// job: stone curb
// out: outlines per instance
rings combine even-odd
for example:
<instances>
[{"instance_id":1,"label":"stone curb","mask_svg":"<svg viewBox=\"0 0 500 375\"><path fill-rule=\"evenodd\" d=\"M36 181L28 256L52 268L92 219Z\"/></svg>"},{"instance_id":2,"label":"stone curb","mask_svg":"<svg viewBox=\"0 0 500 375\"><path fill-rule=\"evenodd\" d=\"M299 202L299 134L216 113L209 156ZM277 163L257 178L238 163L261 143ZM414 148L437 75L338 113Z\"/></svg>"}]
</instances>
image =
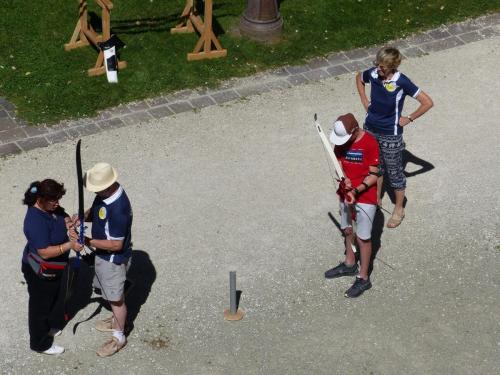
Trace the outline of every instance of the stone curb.
<instances>
[{"instance_id":1,"label":"stone curb","mask_svg":"<svg viewBox=\"0 0 500 375\"><path fill-rule=\"evenodd\" d=\"M239 80L234 79L223 82L217 90L185 90L166 96L161 96L108 109L101 112L96 117L61 122L51 127L41 126L29 126L22 120L16 117L15 105L0 97L0 157L23 152L110 129L137 124L215 105L219 105L250 96L274 90L282 90L299 85L365 69L370 66L378 46L347 51L334 53L328 56L315 58L301 66L289 66L266 72ZM490 38L500 36L500 12L459 23L443 26L388 43L399 48L405 58L415 58L431 53Z\"/></svg>"}]
</instances>

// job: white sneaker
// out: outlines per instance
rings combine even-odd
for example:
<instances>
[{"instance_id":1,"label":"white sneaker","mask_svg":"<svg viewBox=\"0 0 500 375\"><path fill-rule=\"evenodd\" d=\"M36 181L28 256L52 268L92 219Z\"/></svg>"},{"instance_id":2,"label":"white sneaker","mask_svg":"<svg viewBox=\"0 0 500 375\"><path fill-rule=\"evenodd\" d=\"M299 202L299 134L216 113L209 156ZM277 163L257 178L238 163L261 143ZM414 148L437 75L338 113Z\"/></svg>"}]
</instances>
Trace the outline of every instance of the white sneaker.
<instances>
[{"instance_id":1,"label":"white sneaker","mask_svg":"<svg viewBox=\"0 0 500 375\"><path fill-rule=\"evenodd\" d=\"M62 354L65 350L63 347L53 344L50 348L42 352L41 353L49 355L55 355Z\"/></svg>"},{"instance_id":2,"label":"white sneaker","mask_svg":"<svg viewBox=\"0 0 500 375\"><path fill-rule=\"evenodd\" d=\"M51 328L48 334L48 335L52 337L56 337L62 334L62 330L55 328Z\"/></svg>"}]
</instances>

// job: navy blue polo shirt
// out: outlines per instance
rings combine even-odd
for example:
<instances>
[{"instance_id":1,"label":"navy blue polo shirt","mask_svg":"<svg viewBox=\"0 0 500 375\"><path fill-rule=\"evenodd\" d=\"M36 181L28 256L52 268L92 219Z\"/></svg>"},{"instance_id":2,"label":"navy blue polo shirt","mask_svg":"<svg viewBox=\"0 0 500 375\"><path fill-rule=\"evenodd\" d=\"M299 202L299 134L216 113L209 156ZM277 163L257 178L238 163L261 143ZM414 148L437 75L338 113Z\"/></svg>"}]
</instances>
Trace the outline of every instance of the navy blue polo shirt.
<instances>
[{"instance_id":1,"label":"navy blue polo shirt","mask_svg":"<svg viewBox=\"0 0 500 375\"><path fill-rule=\"evenodd\" d=\"M66 215L63 209L59 207L54 213L45 212L33 206L29 206L25 216L23 230L27 240L27 243L23 253L22 261L27 263L27 253L28 251L38 255L37 250L46 248L50 246L59 245L68 241L67 229L64 219ZM51 258L51 261L60 262L68 261L69 252L67 252L57 257Z\"/></svg>"},{"instance_id":2,"label":"navy blue polo shirt","mask_svg":"<svg viewBox=\"0 0 500 375\"><path fill-rule=\"evenodd\" d=\"M123 188L120 185L117 190L109 197L105 199L96 196L91 209L92 219L92 238L104 240L124 240L122 251L114 252L99 251L97 255L106 260L118 264L120 264L131 256L131 228L133 215L130 202Z\"/></svg>"},{"instance_id":3,"label":"navy blue polo shirt","mask_svg":"<svg viewBox=\"0 0 500 375\"><path fill-rule=\"evenodd\" d=\"M362 81L366 84L371 84L371 101L365 121L365 129L378 134L393 135L403 134L403 129L399 124L405 98L408 95L416 99L421 90L406 76L397 70L390 80L384 80L380 79L377 72L377 68L372 68L362 72Z\"/></svg>"}]
</instances>

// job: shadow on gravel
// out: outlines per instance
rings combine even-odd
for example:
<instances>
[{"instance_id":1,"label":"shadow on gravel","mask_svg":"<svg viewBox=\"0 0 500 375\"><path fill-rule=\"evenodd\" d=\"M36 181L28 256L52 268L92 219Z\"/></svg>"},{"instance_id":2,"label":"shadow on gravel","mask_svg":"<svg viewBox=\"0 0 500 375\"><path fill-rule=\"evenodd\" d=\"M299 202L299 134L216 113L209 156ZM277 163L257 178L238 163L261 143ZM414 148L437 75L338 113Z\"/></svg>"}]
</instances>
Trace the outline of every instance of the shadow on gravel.
<instances>
[{"instance_id":1,"label":"shadow on gravel","mask_svg":"<svg viewBox=\"0 0 500 375\"><path fill-rule=\"evenodd\" d=\"M419 174L425 173L433 169L434 169L434 165L414 155L410 152L404 149L403 156L403 166L405 171L404 173L407 178L415 176ZM406 169L409 162L410 163L417 165L422 167L415 171L411 172L407 172Z\"/></svg>"},{"instance_id":2,"label":"shadow on gravel","mask_svg":"<svg viewBox=\"0 0 500 375\"><path fill-rule=\"evenodd\" d=\"M242 295L242 291L240 290L236 290L236 309L240 308L239 307L240 301Z\"/></svg>"},{"instance_id":3,"label":"shadow on gravel","mask_svg":"<svg viewBox=\"0 0 500 375\"><path fill-rule=\"evenodd\" d=\"M416 156L407 150L403 150L403 163L404 175L408 178L413 177L420 174L425 173L435 168L433 164ZM392 203L395 204L395 197L393 189L388 185L388 179L389 178L385 177L382 192L382 198L386 192ZM407 167L409 163L419 166L421 167L415 171L409 172L407 171ZM407 200L405 196L404 206L406 207Z\"/></svg>"},{"instance_id":4,"label":"shadow on gravel","mask_svg":"<svg viewBox=\"0 0 500 375\"><path fill-rule=\"evenodd\" d=\"M130 287L126 290L126 302L128 311L127 320L128 329L126 330L127 335L134 329L134 322L138 315L142 306L147 300L151 291L152 286L156 279L156 270L147 252L140 250L134 250L133 253L131 266L128 272L128 279L131 283Z\"/></svg>"},{"instance_id":5,"label":"shadow on gravel","mask_svg":"<svg viewBox=\"0 0 500 375\"><path fill-rule=\"evenodd\" d=\"M386 266L393 270L396 269L379 257L376 256L381 248L381 241L384 225L385 220L383 212L381 209L377 209L374 219L372 231L372 251L370 263L368 273L370 277L373 271L373 266L375 259L376 259Z\"/></svg>"},{"instance_id":6,"label":"shadow on gravel","mask_svg":"<svg viewBox=\"0 0 500 375\"><path fill-rule=\"evenodd\" d=\"M377 259L377 255L381 247L381 239L383 231L384 225L384 214L379 208L376 212L373 223L372 232L372 254L369 267L369 275L371 275L373 268L373 264L376 259L386 266L393 270L396 269L379 257ZM342 236L343 236L339 221L335 218L331 212L328 212L328 215ZM360 255L358 251L356 254L356 260L359 262Z\"/></svg>"},{"instance_id":7,"label":"shadow on gravel","mask_svg":"<svg viewBox=\"0 0 500 375\"><path fill-rule=\"evenodd\" d=\"M63 326L69 323L76 314L90 304L98 303L96 310L88 317L74 324L72 330L74 335L79 325L89 321L102 312L103 308L110 312L110 305L96 292L92 298L93 288L92 283L94 275L94 266L82 261L77 275L73 276L75 285L69 288L73 290L67 299L66 306L64 306L64 298L70 284L71 274L66 273L63 276L63 282L60 301L58 308L65 310L69 319ZM152 286L156 279L156 271L147 252L140 250L133 250L131 265L127 275L127 280L125 284L125 301L128 309L126 332L127 336L134 329L134 322L138 315L142 306L148 299Z\"/></svg>"}]
</instances>

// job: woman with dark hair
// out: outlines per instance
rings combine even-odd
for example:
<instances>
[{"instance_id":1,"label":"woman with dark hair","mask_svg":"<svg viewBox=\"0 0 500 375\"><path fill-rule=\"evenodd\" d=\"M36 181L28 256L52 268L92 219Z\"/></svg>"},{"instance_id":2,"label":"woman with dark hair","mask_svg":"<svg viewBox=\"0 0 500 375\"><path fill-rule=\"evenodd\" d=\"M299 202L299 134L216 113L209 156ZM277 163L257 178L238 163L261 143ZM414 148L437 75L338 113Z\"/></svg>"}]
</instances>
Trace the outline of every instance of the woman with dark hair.
<instances>
[{"instance_id":1,"label":"woman with dark hair","mask_svg":"<svg viewBox=\"0 0 500 375\"><path fill-rule=\"evenodd\" d=\"M51 323L55 320L62 320L62 317L54 317L56 304L60 290L62 272L67 264L70 250L81 251L83 246L69 239L68 230L74 230L72 220L59 205L59 201L65 193L64 185L50 179L32 182L24 195L23 203L28 206L24 222L23 230L27 240L22 259L22 270L27 284L29 296L29 311L28 316L29 322L30 348L35 351L50 355L63 353L65 349L53 343L55 334L61 327L51 327Z\"/></svg>"}]
</instances>

